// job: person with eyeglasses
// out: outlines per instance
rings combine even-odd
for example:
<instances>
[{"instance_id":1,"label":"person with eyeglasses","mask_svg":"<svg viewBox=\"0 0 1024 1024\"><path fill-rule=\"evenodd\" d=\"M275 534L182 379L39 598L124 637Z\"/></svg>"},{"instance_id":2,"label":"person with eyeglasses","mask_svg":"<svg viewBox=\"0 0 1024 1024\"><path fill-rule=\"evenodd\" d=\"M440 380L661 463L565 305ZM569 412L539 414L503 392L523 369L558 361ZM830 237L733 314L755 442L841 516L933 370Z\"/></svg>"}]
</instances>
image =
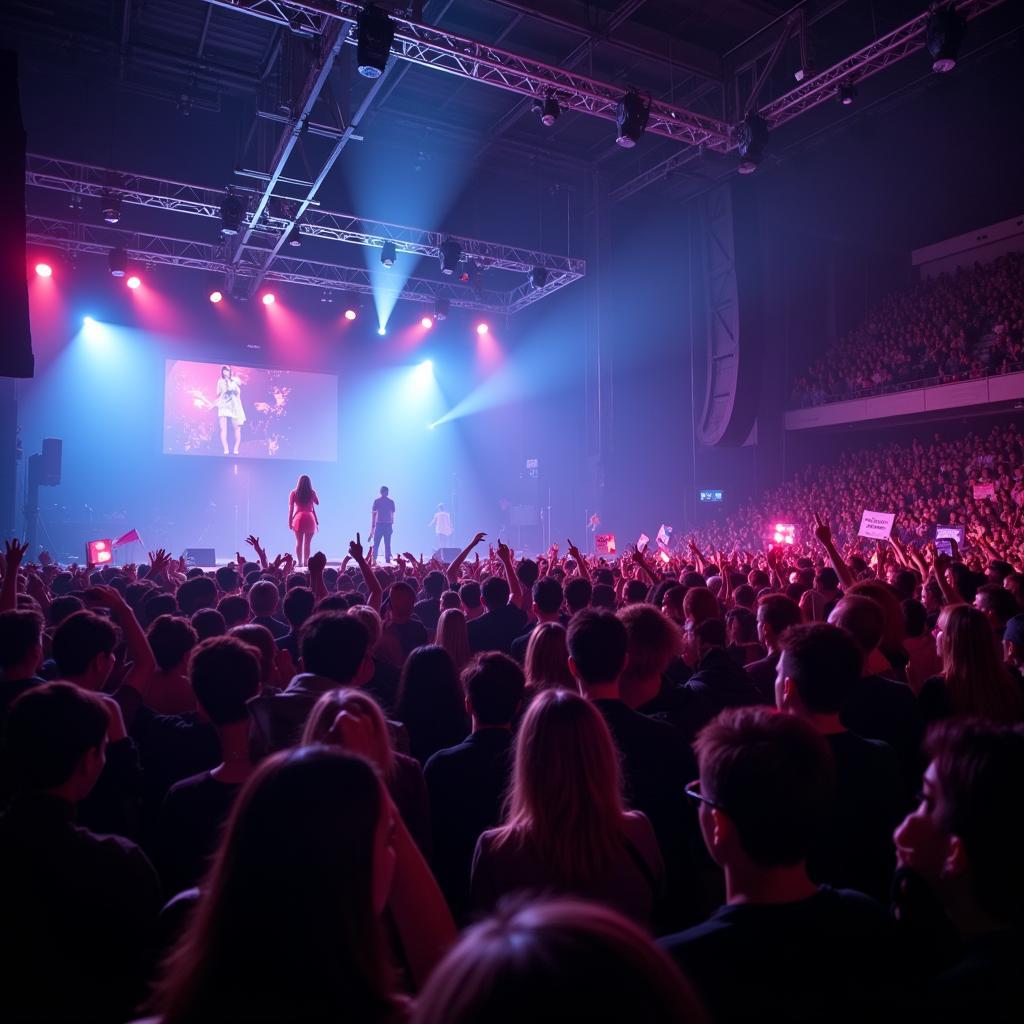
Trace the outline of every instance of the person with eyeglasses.
<instances>
[{"instance_id":1,"label":"person with eyeglasses","mask_svg":"<svg viewBox=\"0 0 1024 1024\"><path fill-rule=\"evenodd\" d=\"M691 980L717 1024L754 1021L873 1021L895 1006L900 958L897 929L883 906L864 894L816 884L808 874L807 861L834 798L834 768L826 740L802 719L760 706L725 710L701 731L695 743L700 778L686 787L686 795L697 805L701 832L710 855L724 873L727 902L703 923L660 941L662 945Z\"/></svg>"}]
</instances>

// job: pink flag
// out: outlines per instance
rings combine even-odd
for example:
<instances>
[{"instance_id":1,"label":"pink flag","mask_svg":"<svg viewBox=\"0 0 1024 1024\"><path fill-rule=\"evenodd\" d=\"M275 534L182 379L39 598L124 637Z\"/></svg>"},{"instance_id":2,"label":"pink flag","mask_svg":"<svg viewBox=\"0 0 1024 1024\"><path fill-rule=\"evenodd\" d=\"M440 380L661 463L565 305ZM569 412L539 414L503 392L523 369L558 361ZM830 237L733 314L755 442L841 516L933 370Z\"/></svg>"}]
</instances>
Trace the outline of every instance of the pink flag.
<instances>
[{"instance_id":1,"label":"pink flag","mask_svg":"<svg viewBox=\"0 0 1024 1024\"><path fill-rule=\"evenodd\" d=\"M142 543L142 539L137 530L134 528L112 542L112 547L118 547L129 543L136 542Z\"/></svg>"}]
</instances>

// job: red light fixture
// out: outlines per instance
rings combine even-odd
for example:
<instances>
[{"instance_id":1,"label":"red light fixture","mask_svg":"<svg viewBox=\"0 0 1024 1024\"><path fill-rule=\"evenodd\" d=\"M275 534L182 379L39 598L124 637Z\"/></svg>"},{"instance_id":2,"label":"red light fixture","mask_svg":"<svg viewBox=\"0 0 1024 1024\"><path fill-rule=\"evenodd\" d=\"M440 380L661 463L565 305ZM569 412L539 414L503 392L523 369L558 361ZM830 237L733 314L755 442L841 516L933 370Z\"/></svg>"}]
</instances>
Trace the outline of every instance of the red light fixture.
<instances>
[{"instance_id":1,"label":"red light fixture","mask_svg":"<svg viewBox=\"0 0 1024 1024\"><path fill-rule=\"evenodd\" d=\"M209 301L214 304L218 304L223 300L223 296L222 292L218 290L215 290L210 293L209 297Z\"/></svg>"},{"instance_id":2,"label":"red light fixture","mask_svg":"<svg viewBox=\"0 0 1024 1024\"><path fill-rule=\"evenodd\" d=\"M357 317L357 312L354 308L350 307L345 309L343 316L348 321L354 321Z\"/></svg>"},{"instance_id":3,"label":"red light fixture","mask_svg":"<svg viewBox=\"0 0 1024 1024\"><path fill-rule=\"evenodd\" d=\"M40 262L35 265L35 271L36 275L42 278L51 278L53 271L51 265L45 262Z\"/></svg>"},{"instance_id":4,"label":"red light fixture","mask_svg":"<svg viewBox=\"0 0 1024 1024\"><path fill-rule=\"evenodd\" d=\"M86 561L87 565L101 565L108 564L112 561L113 555L112 549L113 545L112 539L101 539L87 542L86 547Z\"/></svg>"},{"instance_id":5,"label":"red light fixture","mask_svg":"<svg viewBox=\"0 0 1024 1024\"><path fill-rule=\"evenodd\" d=\"M141 286L141 279L136 275L131 275L126 279L126 284L129 289L136 290Z\"/></svg>"},{"instance_id":6,"label":"red light fixture","mask_svg":"<svg viewBox=\"0 0 1024 1024\"><path fill-rule=\"evenodd\" d=\"M421 325L424 329L429 329L433 327L434 321L432 317L428 316L423 316L420 321Z\"/></svg>"},{"instance_id":7,"label":"red light fixture","mask_svg":"<svg viewBox=\"0 0 1024 1024\"><path fill-rule=\"evenodd\" d=\"M265 292L262 297L262 301L265 306L273 305L276 300L274 293L270 292Z\"/></svg>"}]
</instances>

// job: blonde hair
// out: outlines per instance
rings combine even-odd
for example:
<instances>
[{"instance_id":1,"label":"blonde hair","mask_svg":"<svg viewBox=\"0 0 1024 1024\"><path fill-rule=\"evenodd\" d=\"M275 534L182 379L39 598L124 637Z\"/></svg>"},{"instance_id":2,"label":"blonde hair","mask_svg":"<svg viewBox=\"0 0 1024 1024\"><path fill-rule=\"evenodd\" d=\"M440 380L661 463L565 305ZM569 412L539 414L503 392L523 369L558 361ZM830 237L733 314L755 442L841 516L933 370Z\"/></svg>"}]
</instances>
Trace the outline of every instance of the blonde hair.
<instances>
[{"instance_id":1,"label":"blonde hair","mask_svg":"<svg viewBox=\"0 0 1024 1024\"><path fill-rule=\"evenodd\" d=\"M943 608L938 624L942 632L943 676L953 716L980 716L996 722L1011 724L1021 720L1024 702L1017 687L1002 662L992 628L985 614L971 605L960 604Z\"/></svg>"},{"instance_id":2,"label":"blonde hair","mask_svg":"<svg viewBox=\"0 0 1024 1024\"><path fill-rule=\"evenodd\" d=\"M351 711L367 719L371 726L373 747L372 758L374 764L385 779L391 779L395 773L396 761L386 720L380 707L368 693L351 688L341 688L324 692L308 714L301 738L301 745L305 746L318 744L339 745L329 733L338 715L343 711Z\"/></svg>"},{"instance_id":3,"label":"blonde hair","mask_svg":"<svg viewBox=\"0 0 1024 1024\"><path fill-rule=\"evenodd\" d=\"M524 662L527 689L534 693L551 689L561 689L576 690L576 685L568 667L568 652L565 627L558 623L543 623L534 628L529 640Z\"/></svg>"},{"instance_id":4,"label":"blonde hair","mask_svg":"<svg viewBox=\"0 0 1024 1024\"><path fill-rule=\"evenodd\" d=\"M459 674L472 658L469 642L466 618L463 611L454 608L443 611L438 620L436 631L436 644L446 650L450 656Z\"/></svg>"},{"instance_id":5,"label":"blonde hair","mask_svg":"<svg viewBox=\"0 0 1024 1024\"><path fill-rule=\"evenodd\" d=\"M624 838L624 812L619 757L609 730L598 708L575 692L551 688L539 694L527 710L517 733L511 786L506 800L505 823L496 833L496 845L530 843L560 883L576 886L600 875L622 849Z\"/></svg>"},{"instance_id":6,"label":"blonde hair","mask_svg":"<svg viewBox=\"0 0 1024 1024\"><path fill-rule=\"evenodd\" d=\"M370 635L368 651L372 651L381 638L383 628L381 617L377 611L369 605L359 604L348 609L347 613L360 621L366 628Z\"/></svg>"}]
</instances>

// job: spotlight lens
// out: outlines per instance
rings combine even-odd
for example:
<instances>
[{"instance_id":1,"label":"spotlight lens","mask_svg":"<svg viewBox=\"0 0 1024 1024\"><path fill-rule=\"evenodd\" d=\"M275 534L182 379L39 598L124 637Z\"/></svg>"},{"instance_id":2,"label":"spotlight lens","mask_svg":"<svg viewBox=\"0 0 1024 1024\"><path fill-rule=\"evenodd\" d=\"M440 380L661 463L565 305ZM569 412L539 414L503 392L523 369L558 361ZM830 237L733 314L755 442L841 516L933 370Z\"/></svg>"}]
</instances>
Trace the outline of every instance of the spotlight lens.
<instances>
[{"instance_id":1,"label":"spotlight lens","mask_svg":"<svg viewBox=\"0 0 1024 1024\"><path fill-rule=\"evenodd\" d=\"M344 313L344 318L349 321L353 321L357 318L357 314L356 310L352 308L347 308Z\"/></svg>"},{"instance_id":2,"label":"spotlight lens","mask_svg":"<svg viewBox=\"0 0 1024 1024\"><path fill-rule=\"evenodd\" d=\"M273 292L269 292L262 295L262 300L263 304L268 306L274 304L275 300L275 296Z\"/></svg>"},{"instance_id":3,"label":"spotlight lens","mask_svg":"<svg viewBox=\"0 0 1024 1024\"><path fill-rule=\"evenodd\" d=\"M434 321L430 316L425 316L421 318L421 325L424 329L428 329L432 328Z\"/></svg>"},{"instance_id":4,"label":"spotlight lens","mask_svg":"<svg viewBox=\"0 0 1024 1024\"><path fill-rule=\"evenodd\" d=\"M141 280L137 275L133 275L127 278L126 283L127 287L133 290L138 289L141 285Z\"/></svg>"},{"instance_id":5,"label":"spotlight lens","mask_svg":"<svg viewBox=\"0 0 1024 1024\"><path fill-rule=\"evenodd\" d=\"M383 336L386 334L386 328L383 326L379 326L377 332L378 335Z\"/></svg>"},{"instance_id":6,"label":"spotlight lens","mask_svg":"<svg viewBox=\"0 0 1024 1024\"><path fill-rule=\"evenodd\" d=\"M52 267L48 264L44 262L36 263L35 270L38 277L48 278L52 276Z\"/></svg>"},{"instance_id":7,"label":"spotlight lens","mask_svg":"<svg viewBox=\"0 0 1024 1024\"><path fill-rule=\"evenodd\" d=\"M91 316L87 315L83 317L83 325L88 326L95 324L95 320Z\"/></svg>"},{"instance_id":8,"label":"spotlight lens","mask_svg":"<svg viewBox=\"0 0 1024 1024\"><path fill-rule=\"evenodd\" d=\"M486 322L482 322L477 325L476 330L479 335L486 335L489 331L489 326Z\"/></svg>"},{"instance_id":9,"label":"spotlight lens","mask_svg":"<svg viewBox=\"0 0 1024 1024\"><path fill-rule=\"evenodd\" d=\"M209 298L210 302L215 304L219 303L223 300L223 296L222 292L218 290L215 290L210 293Z\"/></svg>"}]
</instances>

